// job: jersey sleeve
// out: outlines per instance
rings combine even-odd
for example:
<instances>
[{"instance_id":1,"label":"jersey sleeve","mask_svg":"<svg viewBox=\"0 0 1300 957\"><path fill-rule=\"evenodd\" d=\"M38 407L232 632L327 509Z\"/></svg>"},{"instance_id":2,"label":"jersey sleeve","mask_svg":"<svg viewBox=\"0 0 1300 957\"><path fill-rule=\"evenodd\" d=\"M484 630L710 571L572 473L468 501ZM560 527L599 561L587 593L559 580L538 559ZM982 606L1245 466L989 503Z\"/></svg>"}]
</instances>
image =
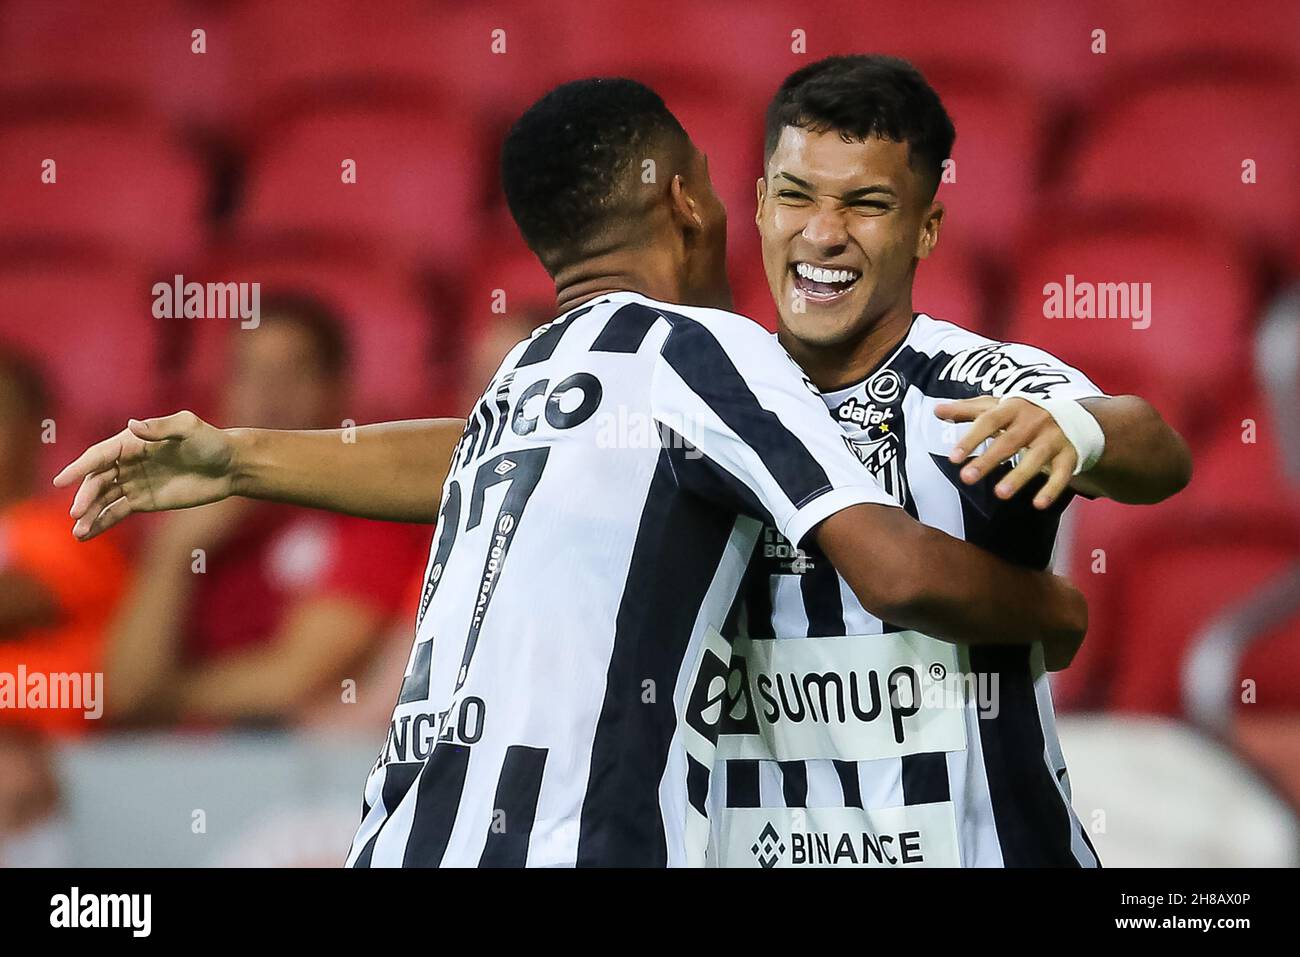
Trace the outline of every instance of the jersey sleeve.
<instances>
[{"instance_id":1,"label":"jersey sleeve","mask_svg":"<svg viewBox=\"0 0 1300 957\"><path fill-rule=\"evenodd\" d=\"M651 383L653 416L679 485L703 497L774 525L790 542L798 544L813 527L836 512L856 503L896 505L859 461L813 385L771 335L750 320L721 313L727 318L708 323L679 316L663 345Z\"/></svg>"},{"instance_id":2,"label":"jersey sleeve","mask_svg":"<svg viewBox=\"0 0 1300 957\"><path fill-rule=\"evenodd\" d=\"M991 395L999 398L1024 394L1047 398L1080 399L1106 396L1084 373L1041 348L1021 343L990 342L985 345L957 353L940 372L940 378L971 386L973 396Z\"/></svg>"}]
</instances>

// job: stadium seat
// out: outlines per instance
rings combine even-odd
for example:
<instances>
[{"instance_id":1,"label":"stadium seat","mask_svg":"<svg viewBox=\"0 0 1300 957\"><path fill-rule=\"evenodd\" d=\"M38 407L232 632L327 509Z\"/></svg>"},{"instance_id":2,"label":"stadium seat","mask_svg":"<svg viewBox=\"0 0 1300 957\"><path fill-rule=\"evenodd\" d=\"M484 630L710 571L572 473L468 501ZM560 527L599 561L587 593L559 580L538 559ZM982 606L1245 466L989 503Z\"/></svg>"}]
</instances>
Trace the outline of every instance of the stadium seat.
<instances>
[{"instance_id":1,"label":"stadium seat","mask_svg":"<svg viewBox=\"0 0 1300 957\"><path fill-rule=\"evenodd\" d=\"M978 251L998 267L1023 234L1036 200L1044 116L1035 95L1022 85L990 74L974 75L934 70L927 75L941 96L958 133L952 155L954 180L942 184L936 197L946 205L944 236Z\"/></svg>"},{"instance_id":2,"label":"stadium seat","mask_svg":"<svg viewBox=\"0 0 1300 957\"><path fill-rule=\"evenodd\" d=\"M262 238L317 237L357 244L364 250L381 248L406 263L430 263L446 269L461 268L479 233L485 161L474 129L451 112L438 112L429 105L371 106L351 105L294 115L275 129L266 129L253 152L243 204L236 217L240 233ZM355 161L355 182L344 182L346 160Z\"/></svg>"},{"instance_id":3,"label":"stadium seat","mask_svg":"<svg viewBox=\"0 0 1300 957\"><path fill-rule=\"evenodd\" d=\"M414 417L449 413L445 406L450 394L449 369L438 362L438 332L454 338L458 332L439 323L417 278L381 261L364 259L347 251L287 249L278 246L218 253L191 278L197 281L260 281L263 296L274 290L307 293L320 298L340 315L345 324L353 355L352 390L358 422L385 417ZM206 320L192 324L193 337L187 365L186 394L174 396L177 403L200 405L209 410L225 373L226 351L240 324L232 321Z\"/></svg>"},{"instance_id":4,"label":"stadium seat","mask_svg":"<svg viewBox=\"0 0 1300 957\"><path fill-rule=\"evenodd\" d=\"M1109 32L1105 59L1109 68L1148 74L1163 64L1223 54L1248 59L1294 62L1300 54L1300 7L1291 0L1255 0L1238 16L1224 16L1224 6L1216 0L1147 0L1141 4L1122 0L1089 0L1081 5L1093 23Z\"/></svg>"},{"instance_id":5,"label":"stadium seat","mask_svg":"<svg viewBox=\"0 0 1300 957\"><path fill-rule=\"evenodd\" d=\"M130 263L114 261L86 261L14 254L0 257L0 343L36 359L50 383L56 409L57 447L51 454L67 462L84 445L124 426L126 416L149 414L157 395L160 331L151 309L151 282L144 270Z\"/></svg>"},{"instance_id":6,"label":"stadium seat","mask_svg":"<svg viewBox=\"0 0 1300 957\"><path fill-rule=\"evenodd\" d=\"M10 242L77 243L96 247L104 253L158 260L182 259L194 252L202 241L205 188L204 172L190 155L148 119L127 122L93 119L37 120L0 128L0 207L0 233Z\"/></svg>"},{"instance_id":7,"label":"stadium seat","mask_svg":"<svg viewBox=\"0 0 1300 957\"><path fill-rule=\"evenodd\" d=\"M1280 119L1300 113L1300 96L1293 76L1261 70L1212 71L1211 65L1191 66L1189 75L1152 85L1126 84L1096 104L1076 150L1071 151L1060 198L1079 210L1128 201L1182 207L1200 216L1215 232L1281 259L1289 254L1295 224L1300 215L1300 180L1295 175L1295 157L1300 151L1300 126ZM1256 183L1243 182L1245 162L1253 161Z\"/></svg>"},{"instance_id":8,"label":"stadium seat","mask_svg":"<svg viewBox=\"0 0 1300 957\"><path fill-rule=\"evenodd\" d=\"M1300 504L1282 469L1278 437L1264 401L1249 392L1216 418L1215 435L1194 455L1193 481L1186 491L1158 505L1137 507L1107 501L1075 502L1062 538L1070 556L1064 568L1089 601L1089 635L1070 669L1053 677L1054 696L1065 710L1111 707L1177 713L1181 710L1180 667L1189 642L1217 613L1250 594L1300 556ZM1286 674L1293 663L1300 679L1300 643L1259 644L1246 659L1258 674L1272 655ZM1300 696L1287 691L1282 699L1300 707ZM1245 419L1253 423L1253 432L1243 430Z\"/></svg>"},{"instance_id":9,"label":"stadium seat","mask_svg":"<svg viewBox=\"0 0 1300 957\"><path fill-rule=\"evenodd\" d=\"M1253 268L1223 237L1201 235L1157 211L1118 210L1102 222L1058 220L1041 243L1027 245L1018 261L1018 277L1011 299L1011 317L1006 338L1043 347L1085 372L1104 390L1113 394L1135 391L1145 396L1195 443L1200 433L1189 426L1215 419L1225 383L1240 383L1249 365L1249 325L1256 308ZM1130 301L1130 318L1062 318L1048 317L1049 283L1061 287L1061 300L1068 299L1068 282L1073 282L1076 304L1087 282L1094 292L1104 293L1103 284L1150 284L1150 325L1143 329ZM1107 313L1123 311L1123 300L1107 296Z\"/></svg>"},{"instance_id":10,"label":"stadium seat","mask_svg":"<svg viewBox=\"0 0 1300 957\"><path fill-rule=\"evenodd\" d=\"M220 10L210 5L181 4L170 0L135 0L128 4L106 4L90 0L11 0L0 6L0 96L13 108L35 108L50 116L53 112L112 106L162 113L181 125L203 125L223 110L227 43L222 35ZM207 52L193 53L192 30L207 30Z\"/></svg>"},{"instance_id":11,"label":"stadium seat","mask_svg":"<svg viewBox=\"0 0 1300 957\"><path fill-rule=\"evenodd\" d=\"M380 102L394 91L422 91L455 101L463 119L490 117L509 107L523 108L560 76L547 64L559 62L558 25L544 8L489 0L468 5L400 0L379 5L360 0L326 0L306 5L285 0L236 3L230 14L232 73L242 124L254 123L289 109L328 106L343 96Z\"/></svg>"},{"instance_id":12,"label":"stadium seat","mask_svg":"<svg viewBox=\"0 0 1300 957\"><path fill-rule=\"evenodd\" d=\"M930 257L918 266L912 304L915 311L927 313L935 318L952 322L979 333L995 337L999 334L995 317L991 316L982 273L967 250L960 245L944 238Z\"/></svg>"}]
</instances>

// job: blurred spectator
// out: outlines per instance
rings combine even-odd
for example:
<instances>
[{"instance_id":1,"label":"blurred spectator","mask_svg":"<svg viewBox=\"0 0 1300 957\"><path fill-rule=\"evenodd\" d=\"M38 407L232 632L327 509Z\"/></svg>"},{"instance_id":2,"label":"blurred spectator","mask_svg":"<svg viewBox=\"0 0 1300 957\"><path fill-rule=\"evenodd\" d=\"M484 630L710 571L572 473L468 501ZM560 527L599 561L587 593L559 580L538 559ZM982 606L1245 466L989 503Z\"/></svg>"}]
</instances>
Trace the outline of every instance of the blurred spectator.
<instances>
[{"instance_id":1,"label":"blurred spectator","mask_svg":"<svg viewBox=\"0 0 1300 957\"><path fill-rule=\"evenodd\" d=\"M44 420L51 419L51 399L37 368L13 353L0 353L0 518L0 674L7 676L17 694L25 694L18 675L84 674L101 671L104 627L125 586L126 564L111 535L82 544L71 536L67 496L36 495L43 483L38 472ZM86 708L56 706L67 703L47 700L40 708L19 707L0 696L0 725L23 724L71 734L87 728Z\"/></svg>"},{"instance_id":2,"label":"blurred spectator","mask_svg":"<svg viewBox=\"0 0 1300 957\"><path fill-rule=\"evenodd\" d=\"M106 683L106 709L113 718L131 721L187 720L204 724L287 721L301 706L332 688L341 695L340 683L367 653L396 608L429 534L421 527L359 520L282 505L232 499L207 507L166 515L145 550L136 579L111 630ZM263 298L261 326L233 335L233 367L224 398L223 424L289 429L338 427L346 415L348 352L340 324L320 303L302 296Z\"/></svg>"},{"instance_id":3,"label":"blurred spectator","mask_svg":"<svg viewBox=\"0 0 1300 957\"><path fill-rule=\"evenodd\" d=\"M15 728L0 728L0 867L52 867L68 865L68 825L63 815L59 787L48 747L37 733Z\"/></svg>"},{"instance_id":4,"label":"blurred spectator","mask_svg":"<svg viewBox=\"0 0 1300 957\"><path fill-rule=\"evenodd\" d=\"M553 319L552 303L543 304L530 302L505 314L493 316L491 321L485 323L470 345L465 358L465 370L461 381L465 384L458 408L460 414L469 415L480 398L484 389L511 348L531 335L534 330Z\"/></svg>"}]
</instances>

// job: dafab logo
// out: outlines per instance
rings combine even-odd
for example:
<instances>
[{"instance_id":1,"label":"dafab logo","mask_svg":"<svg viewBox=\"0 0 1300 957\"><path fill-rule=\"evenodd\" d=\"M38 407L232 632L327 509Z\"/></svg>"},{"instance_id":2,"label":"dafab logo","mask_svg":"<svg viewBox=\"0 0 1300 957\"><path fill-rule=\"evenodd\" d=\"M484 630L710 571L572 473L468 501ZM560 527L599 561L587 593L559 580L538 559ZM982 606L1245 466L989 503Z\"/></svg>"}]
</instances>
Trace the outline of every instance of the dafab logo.
<instances>
[{"instance_id":1,"label":"dafab logo","mask_svg":"<svg viewBox=\"0 0 1300 957\"><path fill-rule=\"evenodd\" d=\"M767 869L774 868L787 849L778 832L769 820L760 833L751 850L761 867Z\"/></svg>"}]
</instances>

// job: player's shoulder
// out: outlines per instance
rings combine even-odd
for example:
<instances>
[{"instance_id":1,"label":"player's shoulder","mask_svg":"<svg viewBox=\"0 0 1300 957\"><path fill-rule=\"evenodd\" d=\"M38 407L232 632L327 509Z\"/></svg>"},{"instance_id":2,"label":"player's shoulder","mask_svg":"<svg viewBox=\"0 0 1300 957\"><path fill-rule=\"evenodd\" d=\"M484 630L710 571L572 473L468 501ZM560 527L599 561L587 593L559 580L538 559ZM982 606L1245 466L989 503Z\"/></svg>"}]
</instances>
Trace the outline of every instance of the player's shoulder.
<instances>
[{"instance_id":1,"label":"player's shoulder","mask_svg":"<svg viewBox=\"0 0 1300 957\"><path fill-rule=\"evenodd\" d=\"M771 360L789 358L772 333L756 321L742 314L721 308L678 304L655 301L642 297L641 301L664 317L670 326L664 345L664 354L703 350L712 352L719 348L735 361L748 362L762 359Z\"/></svg>"},{"instance_id":2,"label":"player's shoulder","mask_svg":"<svg viewBox=\"0 0 1300 957\"><path fill-rule=\"evenodd\" d=\"M1037 359L1060 361L1057 357L1038 346L1016 341L992 338L953 322L939 319L926 313L918 313L907 342L916 350L935 357L943 357L945 362L957 354L966 355L995 351L1012 356L1020 355Z\"/></svg>"}]
</instances>

